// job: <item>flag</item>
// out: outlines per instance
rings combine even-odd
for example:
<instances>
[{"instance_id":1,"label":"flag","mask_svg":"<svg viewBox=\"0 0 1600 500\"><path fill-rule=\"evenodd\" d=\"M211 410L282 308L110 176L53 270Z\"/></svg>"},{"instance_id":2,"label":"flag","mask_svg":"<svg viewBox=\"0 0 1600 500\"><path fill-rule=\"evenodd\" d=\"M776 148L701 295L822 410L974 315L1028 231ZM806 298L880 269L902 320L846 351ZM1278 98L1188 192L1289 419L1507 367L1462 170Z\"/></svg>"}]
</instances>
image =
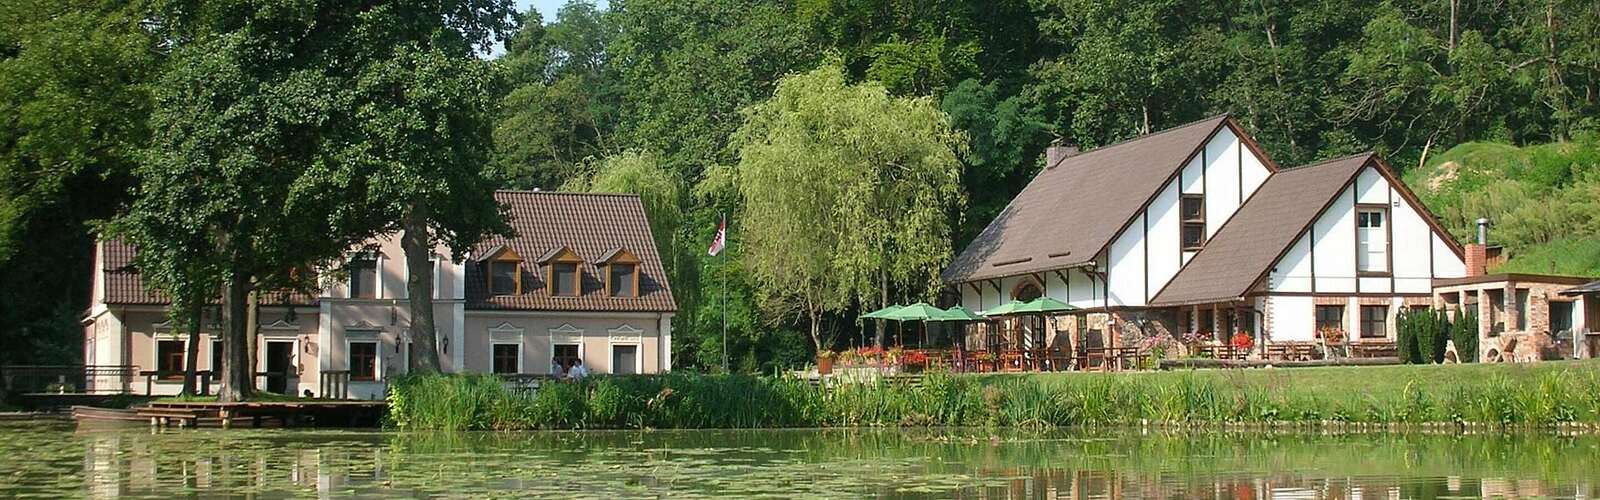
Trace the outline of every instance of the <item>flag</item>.
<instances>
[{"instance_id":1,"label":"flag","mask_svg":"<svg viewBox=\"0 0 1600 500\"><path fill-rule=\"evenodd\" d=\"M715 236L708 250L708 254L712 256L718 255L726 246L726 221L724 218L718 228L715 234Z\"/></svg>"}]
</instances>

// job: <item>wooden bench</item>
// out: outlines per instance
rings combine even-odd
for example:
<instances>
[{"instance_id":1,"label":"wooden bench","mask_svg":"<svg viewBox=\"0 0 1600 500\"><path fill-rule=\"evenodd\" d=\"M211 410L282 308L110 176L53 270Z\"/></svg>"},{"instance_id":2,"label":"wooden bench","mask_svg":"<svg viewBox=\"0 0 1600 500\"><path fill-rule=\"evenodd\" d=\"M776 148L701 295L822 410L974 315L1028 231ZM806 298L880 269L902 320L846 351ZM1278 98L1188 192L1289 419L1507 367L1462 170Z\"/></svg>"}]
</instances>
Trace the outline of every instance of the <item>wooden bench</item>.
<instances>
[{"instance_id":1,"label":"wooden bench","mask_svg":"<svg viewBox=\"0 0 1600 500\"><path fill-rule=\"evenodd\" d=\"M1239 349L1230 344L1207 344L1198 346L1199 353L1221 360L1241 360L1246 358L1249 353L1249 349Z\"/></svg>"},{"instance_id":2,"label":"wooden bench","mask_svg":"<svg viewBox=\"0 0 1600 500\"><path fill-rule=\"evenodd\" d=\"M197 425L200 418L216 416L216 412L189 409L167 408L147 408L136 409L136 413L139 417L149 419L151 426L167 426L175 423L179 427L193 427Z\"/></svg>"},{"instance_id":3,"label":"wooden bench","mask_svg":"<svg viewBox=\"0 0 1600 500\"><path fill-rule=\"evenodd\" d=\"M1394 341L1386 340L1372 341L1358 341L1349 343L1349 348L1353 357L1365 357L1369 358L1384 357L1395 357L1398 353L1397 345Z\"/></svg>"},{"instance_id":4,"label":"wooden bench","mask_svg":"<svg viewBox=\"0 0 1600 500\"><path fill-rule=\"evenodd\" d=\"M1301 342L1270 342L1265 345L1265 355L1268 359L1288 361L1302 361L1313 360L1316 356L1317 346L1311 343Z\"/></svg>"}]
</instances>

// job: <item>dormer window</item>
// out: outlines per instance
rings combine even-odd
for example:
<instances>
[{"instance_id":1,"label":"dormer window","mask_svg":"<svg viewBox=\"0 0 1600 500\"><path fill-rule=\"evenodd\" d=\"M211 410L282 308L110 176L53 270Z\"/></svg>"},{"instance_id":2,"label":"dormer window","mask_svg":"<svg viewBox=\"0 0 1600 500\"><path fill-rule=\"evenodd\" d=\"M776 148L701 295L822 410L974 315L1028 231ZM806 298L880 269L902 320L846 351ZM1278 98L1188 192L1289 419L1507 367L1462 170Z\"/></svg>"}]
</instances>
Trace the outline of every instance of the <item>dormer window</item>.
<instances>
[{"instance_id":1,"label":"dormer window","mask_svg":"<svg viewBox=\"0 0 1600 500\"><path fill-rule=\"evenodd\" d=\"M518 293L519 286L518 271L519 264L515 262L503 261L489 262L489 285L492 295L514 295Z\"/></svg>"},{"instance_id":2,"label":"dormer window","mask_svg":"<svg viewBox=\"0 0 1600 500\"><path fill-rule=\"evenodd\" d=\"M487 281L486 285L491 295L498 296L518 295L522 293L521 267L522 259L515 251L508 247L498 246L488 250L478 260L483 263Z\"/></svg>"},{"instance_id":3,"label":"dormer window","mask_svg":"<svg viewBox=\"0 0 1600 500\"><path fill-rule=\"evenodd\" d=\"M582 294L580 266L584 260L569 248L563 246L555 248L548 252L539 259L539 263L547 269L546 280L547 293L553 296L563 296L574 297Z\"/></svg>"},{"instance_id":4,"label":"dormer window","mask_svg":"<svg viewBox=\"0 0 1600 500\"><path fill-rule=\"evenodd\" d=\"M616 297L635 297L639 295L639 275L638 271L640 260L633 253L621 248L610 250L599 262L604 267L607 294Z\"/></svg>"},{"instance_id":5,"label":"dormer window","mask_svg":"<svg viewBox=\"0 0 1600 500\"><path fill-rule=\"evenodd\" d=\"M553 263L551 266L551 294L558 296L574 296L578 295L577 290L578 272L576 263Z\"/></svg>"}]
</instances>

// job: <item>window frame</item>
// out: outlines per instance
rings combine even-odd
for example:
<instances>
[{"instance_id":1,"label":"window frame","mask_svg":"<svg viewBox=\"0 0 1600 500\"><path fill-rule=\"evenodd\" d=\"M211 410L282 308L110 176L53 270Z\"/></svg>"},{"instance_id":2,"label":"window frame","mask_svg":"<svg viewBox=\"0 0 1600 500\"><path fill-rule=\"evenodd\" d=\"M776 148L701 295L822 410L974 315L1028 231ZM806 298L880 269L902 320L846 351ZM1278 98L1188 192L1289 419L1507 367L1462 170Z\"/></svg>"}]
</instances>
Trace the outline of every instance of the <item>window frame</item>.
<instances>
[{"instance_id":1,"label":"window frame","mask_svg":"<svg viewBox=\"0 0 1600 500\"><path fill-rule=\"evenodd\" d=\"M1383 339L1388 338L1388 330L1389 322L1388 318L1390 306L1386 305L1364 305L1359 305L1360 309L1359 312L1360 316L1359 321L1360 327L1359 338L1364 339ZM1375 335L1371 333L1369 328L1374 322L1381 327L1380 331ZM1367 313L1373 310L1379 311L1378 320L1370 320Z\"/></svg>"},{"instance_id":2,"label":"window frame","mask_svg":"<svg viewBox=\"0 0 1600 500\"><path fill-rule=\"evenodd\" d=\"M522 349L522 344L519 342L497 341L490 343L489 362L489 370L491 374L500 375L516 375L524 373L524 365ZM514 360L514 371L508 372L503 372L499 370L500 354L500 347L510 347Z\"/></svg>"},{"instance_id":3,"label":"window frame","mask_svg":"<svg viewBox=\"0 0 1600 500\"><path fill-rule=\"evenodd\" d=\"M380 347L378 340L348 340L346 347L346 357L349 380L353 382L373 382L378 380L381 372ZM370 359L371 375L358 376L356 367L358 366L356 355L356 345L370 345L372 349Z\"/></svg>"},{"instance_id":4,"label":"window frame","mask_svg":"<svg viewBox=\"0 0 1600 500\"><path fill-rule=\"evenodd\" d=\"M224 341L220 338L213 336L210 340L210 362L209 369L214 376L220 376L220 371L223 359L226 353Z\"/></svg>"},{"instance_id":5,"label":"window frame","mask_svg":"<svg viewBox=\"0 0 1600 500\"><path fill-rule=\"evenodd\" d=\"M1389 205L1358 203L1356 207L1355 236L1356 263L1357 273L1359 277L1375 276L1379 277L1392 275L1393 268L1392 227L1393 222ZM1382 260L1378 263L1383 268L1375 270L1370 267L1375 263L1368 253L1367 246L1362 244L1361 237L1363 229L1371 229L1370 225L1364 226L1365 220L1370 221L1369 213L1379 215L1380 233L1383 239L1383 251ZM1362 267L1362 263L1364 256L1367 263L1366 269Z\"/></svg>"},{"instance_id":6,"label":"window frame","mask_svg":"<svg viewBox=\"0 0 1600 500\"><path fill-rule=\"evenodd\" d=\"M375 256L364 252L351 257L347 264L349 274L346 285L347 297L353 299L375 299L380 298L378 293L380 272L379 259ZM372 277L370 281L366 283L367 293L357 287L359 272L358 265L364 269L367 265L371 266Z\"/></svg>"},{"instance_id":7,"label":"window frame","mask_svg":"<svg viewBox=\"0 0 1600 500\"><path fill-rule=\"evenodd\" d=\"M642 370L643 350L641 344L630 342L624 343L614 343L609 346L609 373L614 374L635 375L642 374ZM633 371L629 373L621 373L616 365L616 358L619 348L623 347L632 348L634 353L633 358L633 365L629 368Z\"/></svg>"},{"instance_id":8,"label":"window frame","mask_svg":"<svg viewBox=\"0 0 1600 500\"><path fill-rule=\"evenodd\" d=\"M492 260L487 263L487 271L488 291L491 296L512 296L521 294L521 262L512 260ZM497 276L496 267L505 265L511 266L511 271L510 278L511 282L508 293L501 293L501 291L496 289Z\"/></svg>"},{"instance_id":9,"label":"window frame","mask_svg":"<svg viewBox=\"0 0 1600 500\"><path fill-rule=\"evenodd\" d=\"M578 262L553 261L548 266L549 270L548 275L548 294L554 297L574 297L581 296L581 279L582 269ZM571 278L568 280L562 280L558 278L557 266L571 266ZM559 284L562 281L569 281L571 288L570 293L562 293Z\"/></svg>"},{"instance_id":10,"label":"window frame","mask_svg":"<svg viewBox=\"0 0 1600 500\"><path fill-rule=\"evenodd\" d=\"M551 345L551 359L556 361L562 365L563 374L571 369L572 361L583 359L583 344L580 342L553 342ZM560 355L560 348L566 346L572 346L574 355L568 357Z\"/></svg>"},{"instance_id":11,"label":"window frame","mask_svg":"<svg viewBox=\"0 0 1600 500\"><path fill-rule=\"evenodd\" d=\"M1330 309L1338 310L1335 317L1337 325L1331 325L1343 332L1347 332L1346 324L1347 322L1347 312L1346 305L1340 304L1316 304L1314 307L1314 332L1320 332L1329 325L1324 325L1323 311Z\"/></svg>"},{"instance_id":12,"label":"window frame","mask_svg":"<svg viewBox=\"0 0 1600 500\"><path fill-rule=\"evenodd\" d=\"M1207 241L1206 228L1206 219L1205 198L1204 194L1181 194L1179 207L1180 228L1179 241L1181 251L1197 251L1203 248ZM1185 204L1192 201L1198 204L1199 210L1197 214L1191 217L1186 213ZM1187 237L1190 229L1198 229L1199 240L1191 244Z\"/></svg>"},{"instance_id":13,"label":"window frame","mask_svg":"<svg viewBox=\"0 0 1600 500\"><path fill-rule=\"evenodd\" d=\"M180 380L184 378L184 374L187 370L187 341L182 339L164 338L157 337L155 349L155 370L159 373L158 378L162 380ZM176 353L163 352L163 348L168 344L177 344L177 349ZM176 369L168 369L172 356L177 358Z\"/></svg>"},{"instance_id":14,"label":"window frame","mask_svg":"<svg viewBox=\"0 0 1600 500\"><path fill-rule=\"evenodd\" d=\"M630 262L615 262L607 264L606 281L606 288L609 295L615 297L638 297L640 288L639 283L640 268L639 264ZM628 275L631 281L626 288L625 293L618 293L615 281L617 272L619 266L624 266L631 269L631 273Z\"/></svg>"}]
</instances>

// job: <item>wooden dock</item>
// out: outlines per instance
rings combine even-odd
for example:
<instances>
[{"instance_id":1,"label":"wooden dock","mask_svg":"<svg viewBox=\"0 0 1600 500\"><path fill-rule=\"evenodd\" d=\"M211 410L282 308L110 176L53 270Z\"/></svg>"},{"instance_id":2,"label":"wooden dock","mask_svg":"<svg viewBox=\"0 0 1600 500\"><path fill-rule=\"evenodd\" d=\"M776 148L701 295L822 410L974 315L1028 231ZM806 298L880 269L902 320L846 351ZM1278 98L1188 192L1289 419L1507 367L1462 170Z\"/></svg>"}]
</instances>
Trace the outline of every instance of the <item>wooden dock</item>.
<instances>
[{"instance_id":1,"label":"wooden dock","mask_svg":"<svg viewBox=\"0 0 1600 500\"><path fill-rule=\"evenodd\" d=\"M319 427L376 427L380 425L388 403L380 401L305 400L298 401L243 402L237 403L157 401L123 410L85 407L74 407L73 416L80 423L148 422L152 427L248 427L257 428L265 426L288 427L314 426Z\"/></svg>"}]
</instances>

